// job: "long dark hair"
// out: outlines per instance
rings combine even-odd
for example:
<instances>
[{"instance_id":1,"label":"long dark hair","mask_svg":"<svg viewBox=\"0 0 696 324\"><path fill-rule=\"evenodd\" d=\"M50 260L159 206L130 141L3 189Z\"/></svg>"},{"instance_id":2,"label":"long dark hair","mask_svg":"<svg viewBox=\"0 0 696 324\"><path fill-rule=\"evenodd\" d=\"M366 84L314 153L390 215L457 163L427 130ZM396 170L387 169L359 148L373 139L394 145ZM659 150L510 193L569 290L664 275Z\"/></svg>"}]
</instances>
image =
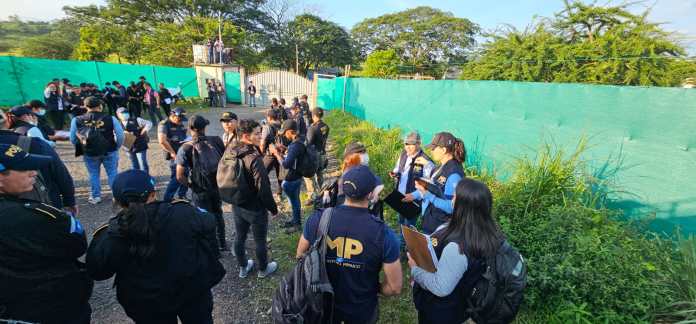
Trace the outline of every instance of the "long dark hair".
<instances>
[{"instance_id":1,"label":"long dark hair","mask_svg":"<svg viewBox=\"0 0 696 324\"><path fill-rule=\"evenodd\" d=\"M456 197L453 214L447 227L435 233L435 237L442 241L458 243L460 252L465 254L470 258L482 259L494 254L504 238L492 216L492 205L493 201L491 192L485 184L475 180L464 178L456 186Z\"/></svg>"},{"instance_id":2,"label":"long dark hair","mask_svg":"<svg viewBox=\"0 0 696 324\"><path fill-rule=\"evenodd\" d=\"M155 251L155 246L158 236L158 221L156 212L151 214L146 210L145 205L147 194L143 197L127 197L126 201L120 203L124 208L117 214L117 221L120 233L124 235L129 245L129 253L142 261L151 257Z\"/></svg>"}]
</instances>

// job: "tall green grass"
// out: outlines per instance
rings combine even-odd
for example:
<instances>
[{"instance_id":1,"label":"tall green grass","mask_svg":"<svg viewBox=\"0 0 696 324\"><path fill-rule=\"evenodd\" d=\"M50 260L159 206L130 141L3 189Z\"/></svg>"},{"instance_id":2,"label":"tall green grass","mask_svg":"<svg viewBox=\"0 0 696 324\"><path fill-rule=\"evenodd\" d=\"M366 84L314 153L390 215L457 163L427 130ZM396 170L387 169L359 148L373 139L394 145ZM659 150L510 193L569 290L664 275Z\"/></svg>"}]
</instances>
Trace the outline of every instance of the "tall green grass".
<instances>
[{"instance_id":1,"label":"tall green grass","mask_svg":"<svg viewBox=\"0 0 696 324\"><path fill-rule=\"evenodd\" d=\"M529 270L529 283L525 296L526 300L517 322L522 323L622 323L653 322L659 317L669 320L693 319L696 315L696 252L693 239L675 248L674 241L664 240L652 234L641 224L620 221L618 212L603 207L609 184L595 177L581 157L587 147L587 140L580 140L576 148L568 152L554 145L543 145L526 156L518 157L504 171L511 176L503 182L495 178L496 170L482 169L483 161L467 164L467 174L488 184L494 194L496 218L509 239L527 259ZM347 143L358 140L368 145L371 168L386 181L402 147L399 129L381 130L348 114L334 111L324 118L331 128L331 137L337 144L339 154ZM406 289L401 297L380 300L381 318L383 322L414 322L416 317L410 295L410 289ZM396 229L393 212L387 214L387 222ZM384 182L393 187L389 180Z\"/></svg>"}]
</instances>

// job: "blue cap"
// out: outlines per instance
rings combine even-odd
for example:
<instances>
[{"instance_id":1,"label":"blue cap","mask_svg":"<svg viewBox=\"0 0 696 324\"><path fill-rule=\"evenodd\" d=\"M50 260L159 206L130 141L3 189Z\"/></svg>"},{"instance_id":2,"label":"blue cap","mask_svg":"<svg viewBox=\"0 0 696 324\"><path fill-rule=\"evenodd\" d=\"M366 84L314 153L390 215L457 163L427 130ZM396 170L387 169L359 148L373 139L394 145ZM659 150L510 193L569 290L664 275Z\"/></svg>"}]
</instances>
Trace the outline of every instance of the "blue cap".
<instances>
[{"instance_id":1,"label":"blue cap","mask_svg":"<svg viewBox=\"0 0 696 324\"><path fill-rule=\"evenodd\" d=\"M361 199L366 197L369 193L373 191L377 183L375 175L367 166L360 165L349 169L342 177L343 183L342 188L345 195L350 198Z\"/></svg>"},{"instance_id":2,"label":"blue cap","mask_svg":"<svg viewBox=\"0 0 696 324\"><path fill-rule=\"evenodd\" d=\"M135 201L145 202L149 193L155 191L155 180L146 172L141 170L133 169L119 173L114 179L112 187L113 196L119 203L137 202Z\"/></svg>"},{"instance_id":3,"label":"blue cap","mask_svg":"<svg viewBox=\"0 0 696 324\"><path fill-rule=\"evenodd\" d=\"M23 105L19 105L21 106L16 106L10 109L9 112L11 114L17 117L24 115L31 114L33 115L34 114L31 108Z\"/></svg>"},{"instance_id":4,"label":"blue cap","mask_svg":"<svg viewBox=\"0 0 696 324\"><path fill-rule=\"evenodd\" d=\"M52 158L44 155L30 154L18 146L16 145L4 144L0 144L0 172L7 170L25 171L32 170L37 170L51 162Z\"/></svg>"}]
</instances>

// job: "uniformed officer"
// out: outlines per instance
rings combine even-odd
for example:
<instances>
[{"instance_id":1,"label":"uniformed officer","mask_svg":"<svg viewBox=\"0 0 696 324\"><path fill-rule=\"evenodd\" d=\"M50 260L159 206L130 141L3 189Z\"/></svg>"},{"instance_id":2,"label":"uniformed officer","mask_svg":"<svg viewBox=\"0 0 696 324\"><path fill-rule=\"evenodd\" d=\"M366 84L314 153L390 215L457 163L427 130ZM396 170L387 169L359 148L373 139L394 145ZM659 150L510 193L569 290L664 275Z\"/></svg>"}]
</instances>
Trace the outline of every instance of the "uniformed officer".
<instances>
[{"instance_id":1,"label":"uniformed officer","mask_svg":"<svg viewBox=\"0 0 696 324\"><path fill-rule=\"evenodd\" d=\"M239 142L239 136L237 130L238 118L236 114L232 112L226 112L221 115L220 122L224 132L222 138L225 148L230 147L236 146Z\"/></svg>"},{"instance_id":2,"label":"uniformed officer","mask_svg":"<svg viewBox=\"0 0 696 324\"><path fill-rule=\"evenodd\" d=\"M215 235L215 221L213 216L201 209L197 209L185 200L175 200L171 202L156 201L155 180L142 170L128 170L117 175L113 188L114 199L122 209L109 223L96 231L89 247L86 259L88 272L96 280L105 280L115 275L115 282L118 300L128 316L137 323L177 323L177 318L183 323L207 324L212 322L213 298L210 290L225 276L225 270L220 262Z\"/></svg>"},{"instance_id":3,"label":"uniformed officer","mask_svg":"<svg viewBox=\"0 0 696 324\"><path fill-rule=\"evenodd\" d=\"M319 167L315 176L308 178L305 177L304 179L308 194L313 198L306 202L309 205L313 204L316 197L315 189L317 190L323 186L323 170L327 167L326 150L326 145L329 133L329 126L323 122L323 108L317 107L311 111L311 118L312 122L307 132L307 146L313 145L319 154Z\"/></svg>"},{"instance_id":4,"label":"uniformed officer","mask_svg":"<svg viewBox=\"0 0 696 324\"><path fill-rule=\"evenodd\" d=\"M171 201L176 193L179 198L185 198L188 187L178 182L176 178L176 156L178 150L187 139L187 130L183 122L187 120L185 116L186 112L182 107L175 107L172 111L168 119L160 122L158 128L158 140L165 154L165 160L169 160L171 173L169 183L166 188L163 199L165 201Z\"/></svg>"},{"instance_id":5,"label":"uniformed officer","mask_svg":"<svg viewBox=\"0 0 696 324\"><path fill-rule=\"evenodd\" d=\"M42 155L29 154L16 145L0 144L0 238L0 322L9 321L18 321L48 323L90 323L91 310L88 301L91 295L93 284L78 259L85 252L87 245L84 231L79 221L61 210L34 200L18 198L21 194L31 191L39 168L46 167L51 161L51 157Z\"/></svg>"},{"instance_id":6,"label":"uniformed officer","mask_svg":"<svg viewBox=\"0 0 696 324\"><path fill-rule=\"evenodd\" d=\"M409 202L415 200L422 200L421 206L423 217L423 232L427 234L431 234L441 225L447 222L451 216L453 208L451 201L455 193L456 187L459 181L466 175L462 165L466 157L466 152L464 144L462 140L447 132L436 133L431 143L427 147L431 149L433 160L441 165L435 169L430 179L432 184L436 188L430 188L422 182L416 181L415 186L417 190L405 195L404 201ZM428 162L424 157L419 157L414 161L419 164L424 165Z\"/></svg>"}]
</instances>

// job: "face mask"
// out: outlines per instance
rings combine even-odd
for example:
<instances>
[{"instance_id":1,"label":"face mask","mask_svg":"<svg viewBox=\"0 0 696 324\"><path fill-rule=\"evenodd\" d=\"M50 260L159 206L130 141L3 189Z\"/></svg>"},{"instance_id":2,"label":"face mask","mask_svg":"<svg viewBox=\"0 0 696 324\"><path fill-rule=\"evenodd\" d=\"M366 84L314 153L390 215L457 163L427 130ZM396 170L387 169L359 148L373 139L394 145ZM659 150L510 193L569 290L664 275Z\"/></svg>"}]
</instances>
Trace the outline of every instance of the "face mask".
<instances>
[{"instance_id":1,"label":"face mask","mask_svg":"<svg viewBox=\"0 0 696 324\"><path fill-rule=\"evenodd\" d=\"M361 164L365 166L368 166L369 160L369 155L366 153L361 153L360 156Z\"/></svg>"},{"instance_id":2,"label":"face mask","mask_svg":"<svg viewBox=\"0 0 696 324\"><path fill-rule=\"evenodd\" d=\"M37 120L35 119L33 119L29 121L29 124L36 126L37 124Z\"/></svg>"},{"instance_id":3,"label":"face mask","mask_svg":"<svg viewBox=\"0 0 696 324\"><path fill-rule=\"evenodd\" d=\"M122 118L126 120L130 119L130 117L129 113L124 113L120 115L122 116Z\"/></svg>"},{"instance_id":4,"label":"face mask","mask_svg":"<svg viewBox=\"0 0 696 324\"><path fill-rule=\"evenodd\" d=\"M39 116L44 116L46 114L46 110L45 109L41 109L37 112L35 113Z\"/></svg>"}]
</instances>

